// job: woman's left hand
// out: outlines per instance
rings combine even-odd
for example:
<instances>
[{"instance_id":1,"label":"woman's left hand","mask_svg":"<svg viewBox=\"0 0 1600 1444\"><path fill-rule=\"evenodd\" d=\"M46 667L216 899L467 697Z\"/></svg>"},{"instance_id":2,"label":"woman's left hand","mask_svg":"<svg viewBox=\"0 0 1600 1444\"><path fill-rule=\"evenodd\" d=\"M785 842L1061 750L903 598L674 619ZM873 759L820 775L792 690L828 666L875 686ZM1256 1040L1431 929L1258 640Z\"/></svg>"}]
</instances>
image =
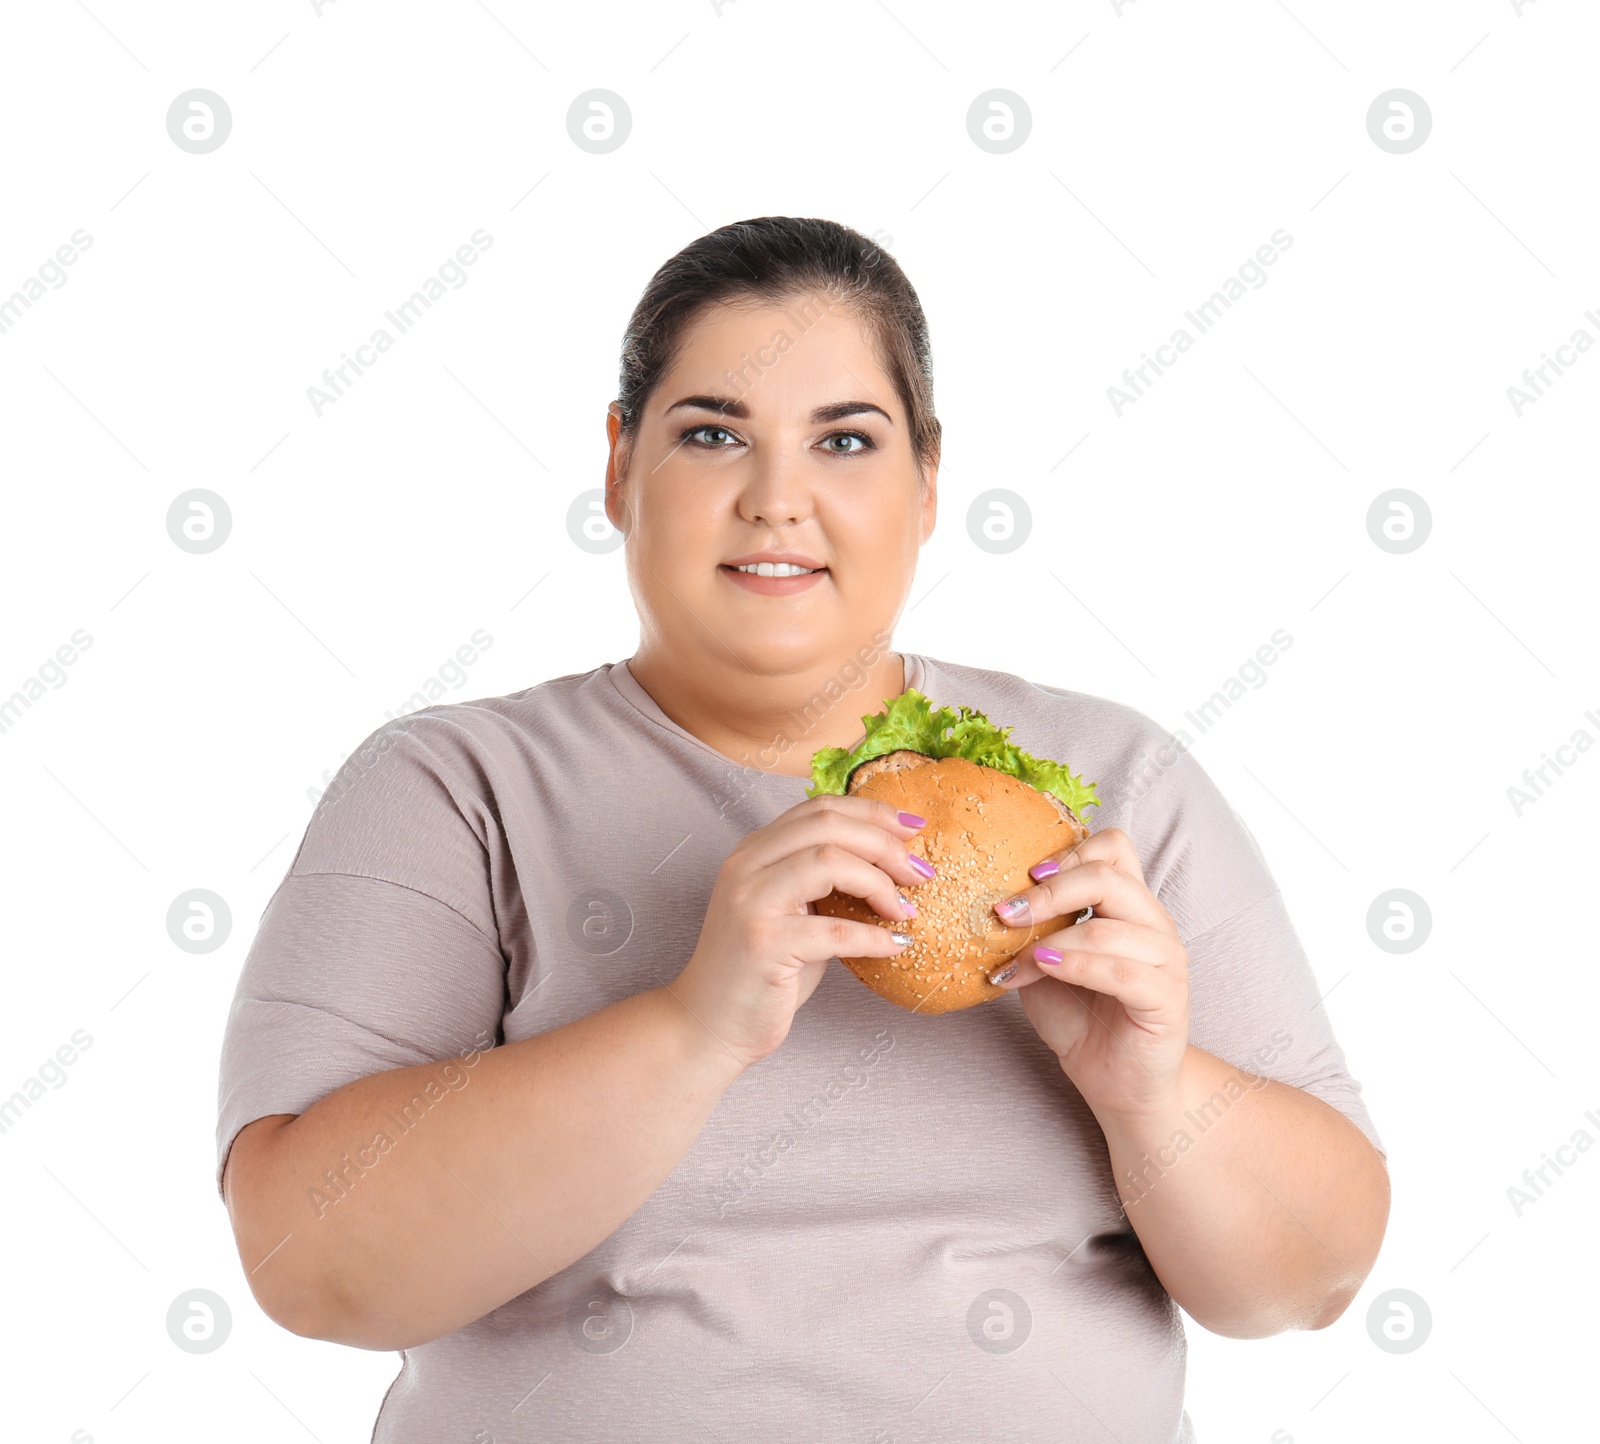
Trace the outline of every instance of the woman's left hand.
<instances>
[{"instance_id":1,"label":"woman's left hand","mask_svg":"<svg viewBox=\"0 0 1600 1444\"><path fill-rule=\"evenodd\" d=\"M1021 1000L1028 1019L1097 1116L1159 1114L1177 1097L1179 1075L1189 1043L1188 955L1172 919L1148 888L1133 843L1120 828L1108 828L1029 870L1039 881L1005 901L1025 900L1028 906L1007 915L1004 902L995 905L996 915L1010 926L1027 927L1033 919L1075 916L1087 906L1094 910L1090 918L1039 938L1015 957L1016 972L1000 986L1022 989ZM1044 876L1053 861L1060 870Z\"/></svg>"}]
</instances>

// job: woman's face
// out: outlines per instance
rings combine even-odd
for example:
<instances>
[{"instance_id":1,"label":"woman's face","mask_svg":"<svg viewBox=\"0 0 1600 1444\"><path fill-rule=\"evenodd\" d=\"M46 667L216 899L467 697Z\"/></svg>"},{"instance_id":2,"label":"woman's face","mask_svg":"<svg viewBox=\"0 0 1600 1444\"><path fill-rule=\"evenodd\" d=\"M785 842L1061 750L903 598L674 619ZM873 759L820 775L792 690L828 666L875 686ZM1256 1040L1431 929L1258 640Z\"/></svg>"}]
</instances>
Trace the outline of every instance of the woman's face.
<instances>
[{"instance_id":1,"label":"woman's face","mask_svg":"<svg viewBox=\"0 0 1600 1444\"><path fill-rule=\"evenodd\" d=\"M646 645L681 660L701 653L714 668L738 662L761 675L811 671L834 664L891 632L909 592L920 547L934 529L936 474L920 488L905 411L866 331L847 307L825 294L788 303L717 304L686 329L679 355L648 400L631 450L619 448L620 411L614 402L608 420L607 516L627 537L627 565ZM732 564L765 553L791 554L820 572L795 579L740 577Z\"/></svg>"}]
</instances>

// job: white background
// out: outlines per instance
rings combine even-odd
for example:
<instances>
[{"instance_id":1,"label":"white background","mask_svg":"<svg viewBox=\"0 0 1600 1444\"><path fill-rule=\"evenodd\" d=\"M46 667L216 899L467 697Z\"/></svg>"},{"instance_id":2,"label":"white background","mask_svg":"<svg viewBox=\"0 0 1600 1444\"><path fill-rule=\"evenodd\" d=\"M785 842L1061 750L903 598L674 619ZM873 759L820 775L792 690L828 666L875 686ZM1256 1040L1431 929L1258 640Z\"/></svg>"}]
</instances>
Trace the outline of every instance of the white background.
<instances>
[{"instance_id":1,"label":"white background","mask_svg":"<svg viewBox=\"0 0 1600 1444\"><path fill-rule=\"evenodd\" d=\"M1316 967L1339 1036L1389 1150L1395 1209L1365 1291L1330 1330L1242 1343L1190 1328L1189 1405L1202 1441L1568 1440L1587 1411L1600 1150L1588 1151L1518 1216L1506 1191L1600 1111L1589 906L1600 755L1588 751L1519 816L1506 790L1600 711L1593 622L1597 355L1586 354L1519 417L1506 390L1600 308L1594 201L1596 15L1576 0L1388 4L1324 0L960 5L679 0L619 5L272 3L247 7L92 0L8 10L0 296L20 286L80 227L93 245L0 339L5 481L0 698L21 687L79 627L93 643L0 738L10 969L0 1028L0 1098L82 1028L94 1042L0 1139L5 1210L7 1437L43 1441L365 1439L398 1359L292 1337L255 1308L212 1179L217 1047L242 957L310 815L309 791L481 627L494 641L447 701L504 693L630 655L637 637L620 551L592 557L568 539L567 507L601 480L621 328L653 269L697 234L755 214L823 215L881 235L916 285L931 320L945 445L940 514L895 645L1128 702L1174 729L1280 627L1294 645L1194 748L1264 848ZM319 418L305 391L480 227L494 243L448 295ZM1293 247L1120 418L1106 390L1280 227ZM1021 551L993 557L968 539L967 508L993 486L1025 497L1035 530ZM167 1306L192 1287L220 1293L234 1317L223 1348L191 1356L168 1339ZM222 948L193 956L168 940L167 906L193 887L223 895L234 923ZM167 537L168 505L197 486L225 497L233 529L220 550L192 556ZM567 136L568 104L597 86L626 98L633 131L612 154L589 155ZM168 138L167 107L195 86L226 98L233 129L220 149L193 156ZM1433 930L1414 953L1386 954L1367 935L1368 904L1393 887L1425 897ZM1397 86L1426 98L1433 131L1411 154L1386 153L1367 134L1369 103ZM1025 144L994 156L968 138L968 104L994 87L1023 96L1033 119ZM1396 486L1425 497L1433 523L1422 547L1396 556L1368 536L1368 505ZM1432 1333L1407 1355L1373 1344L1368 1306L1395 1287L1427 1300Z\"/></svg>"}]
</instances>

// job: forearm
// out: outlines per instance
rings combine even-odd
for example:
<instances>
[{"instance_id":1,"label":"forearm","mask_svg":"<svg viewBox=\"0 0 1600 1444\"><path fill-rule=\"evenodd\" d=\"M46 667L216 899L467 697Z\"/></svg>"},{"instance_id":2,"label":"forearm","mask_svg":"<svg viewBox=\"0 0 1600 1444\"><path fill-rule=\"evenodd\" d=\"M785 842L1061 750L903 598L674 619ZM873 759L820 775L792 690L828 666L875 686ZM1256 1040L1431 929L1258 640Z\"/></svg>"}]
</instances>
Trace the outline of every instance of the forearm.
<instances>
[{"instance_id":1,"label":"forearm","mask_svg":"<svg viewBox=\"0 0 1600 1444\"><path fill-rule=\"evenodd\" d=\"M1245 1073L1191 1044L1184 1058L1177 1097L1161 1112L1140 1118L1100 1117L1120 1198L1155 1272L1174 1299L1208 1330L1236 1337L1261 1337L1292 1328L1321 1328L1342 1314L1376 1260L1388 1216L1389 1184L1384 1162L1359 1129L1335 1109L1301 1090Z\"/></svg>"},{"instance_id":2,"label":"forearm","mask_svg":"<svg viewBox=\"0 0 1600 1444\"><path fill-rule=\"evenodd\" d=\"M663 989L650 989L549 1032L485 1052L449 1086L448 1062L383 1072L337 1089L298 1116L237 1139L224 1188L242 1260L257 1298L272 1317L299 1333L374 1349L402 1349L449 1333L515 1297L587 1253L640 1207L677 1165L742 1067ZM440 1098L424 1111L413 1102L430 1079Z\"/></svg>"}]
</instances>

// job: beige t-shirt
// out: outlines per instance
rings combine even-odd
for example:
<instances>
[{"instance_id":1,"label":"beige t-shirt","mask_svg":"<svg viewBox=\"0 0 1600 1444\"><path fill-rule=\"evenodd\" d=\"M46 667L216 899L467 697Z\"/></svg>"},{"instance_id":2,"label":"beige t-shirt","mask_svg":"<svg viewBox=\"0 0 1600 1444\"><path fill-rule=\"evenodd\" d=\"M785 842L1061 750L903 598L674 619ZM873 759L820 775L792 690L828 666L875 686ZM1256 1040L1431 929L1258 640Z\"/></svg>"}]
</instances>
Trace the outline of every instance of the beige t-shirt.
<instances>
[{"instance_id":1,"label":"beige t-shirt","mask_svg":"<svg viewBox=\"0 0 1600 1444\"><path fill-rule=\"evenodd\" d=\"M1066 1441L1178 1444L1195 1438L1183 1405L1185 1341L1180 1312L1152 1271L1117 1198L1103 1133L1012 995L949 1015L915 1015L876 996L835 961L776 1052L735 1080L676 1169L641 1208L579 1261L459 1331L408 1351L375 1425L374 1444L629 1440ZM667 718L621 661L501 697L428 708L379 727L339 770L261 921L240 979L220 1059L217 1184L235 1133L261 1115L298 1112L355 1078L533 1036L676 976L693 952L717 870L738 838L804 800L808 780L738 765ZM1099 788L1090 828L1123 827L1190 953L1193 1043L1238 1066L1306 1090L1343 1112L1382 1148L1319 1000L1316 982L1258 846L1199 764L1143 713L1104 699L908 653L906 682L942 705L978 708L1027 751L1062 762ZM831 702L858 716L883 708L861 685ZM1201 1124L1225 1123L1227 1098Z\"/></svg>"}]
</instances>

